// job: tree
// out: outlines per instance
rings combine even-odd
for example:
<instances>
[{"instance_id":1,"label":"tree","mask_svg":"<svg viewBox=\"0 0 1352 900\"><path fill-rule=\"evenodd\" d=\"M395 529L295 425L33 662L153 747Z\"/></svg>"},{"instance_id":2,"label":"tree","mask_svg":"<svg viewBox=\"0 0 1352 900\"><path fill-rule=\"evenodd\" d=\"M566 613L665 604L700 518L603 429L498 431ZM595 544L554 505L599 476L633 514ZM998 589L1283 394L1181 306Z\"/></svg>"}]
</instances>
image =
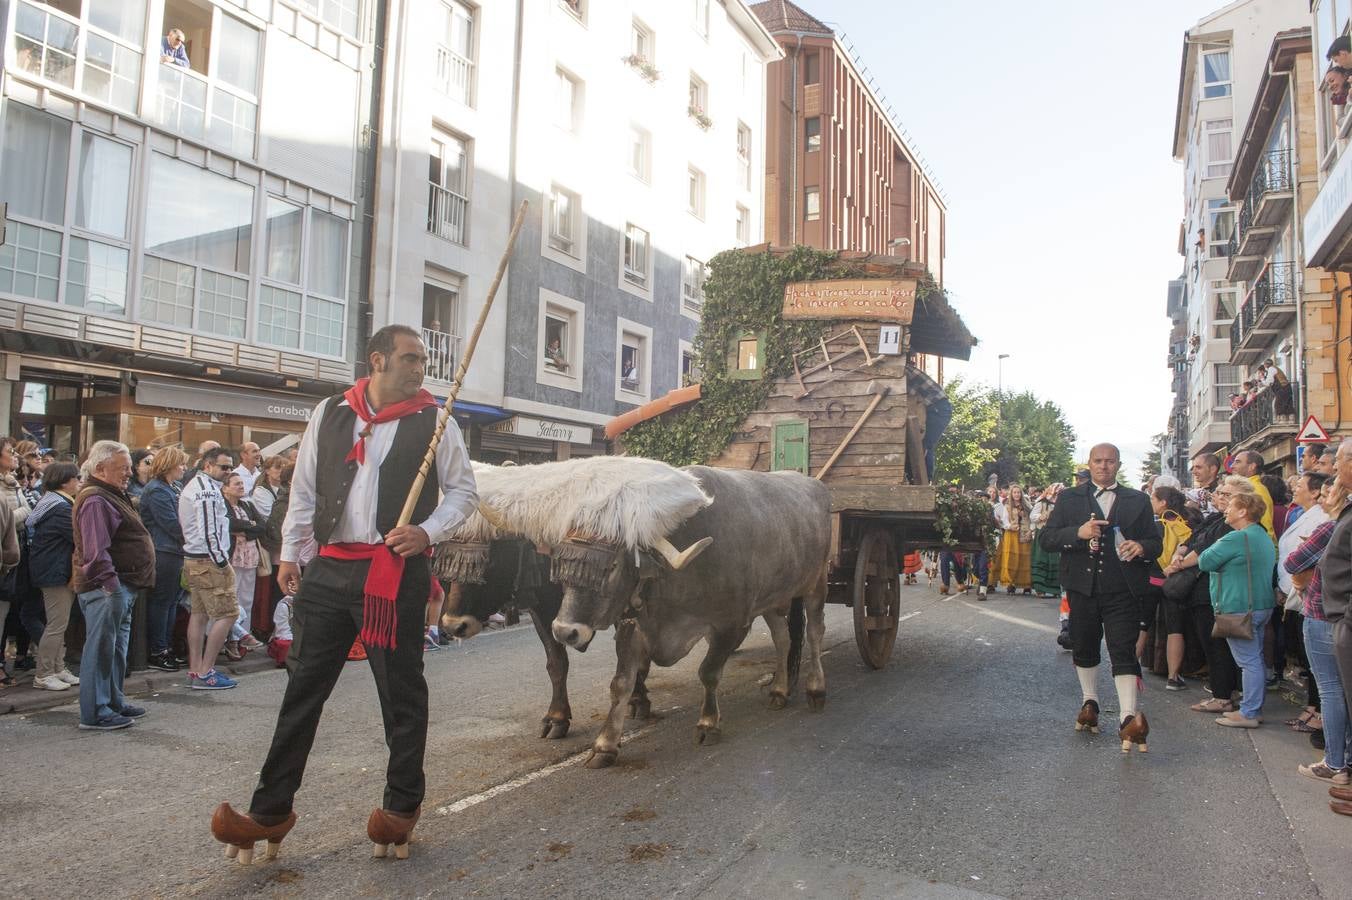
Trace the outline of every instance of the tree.
<instances>
[{"instance_id":1,"label":"tree","mask_svg":"<svg viewBox=\"0 0 1352 900\"><path fill-rule=\"evenodd\" d=\"M974 489L984 486L986 475L996 458L995 439L998 409L993 393L982 386L966 386L961 378L954 378L945 385L945 393L953 407L952 419L935 449L935 479Z\"/></svg>"},{"instance_id":2,"label":"tree","mask_svg":"<svg viewBox=\"0 0 1352 900\"><path fill-rule=\"evenodd\" d=\"M1056 481L1071 483L1074 470L1073 452L1076 436L1057 405L1049 401L1040 400L1032 393L1027 391L1017 394L1005 393L999 397L999 419L993 439L997 455L992 467L1002 484L1021 482L1025 484L1042 485Z\"/></svg>"},{"instance_id":3,"label":"tree","mask_svg":"<svg viewBox=\"0 0 1352 900\"><path fill-rule=\"evenodd\" d=\"M1162 455L1163 447L1167 437L1163 432L1152 437L1152 449L1143 460L1140 471L1141 483L1148 481L1150 477L1161 474L1162 468Z\"/></svg>"}]
</instances>

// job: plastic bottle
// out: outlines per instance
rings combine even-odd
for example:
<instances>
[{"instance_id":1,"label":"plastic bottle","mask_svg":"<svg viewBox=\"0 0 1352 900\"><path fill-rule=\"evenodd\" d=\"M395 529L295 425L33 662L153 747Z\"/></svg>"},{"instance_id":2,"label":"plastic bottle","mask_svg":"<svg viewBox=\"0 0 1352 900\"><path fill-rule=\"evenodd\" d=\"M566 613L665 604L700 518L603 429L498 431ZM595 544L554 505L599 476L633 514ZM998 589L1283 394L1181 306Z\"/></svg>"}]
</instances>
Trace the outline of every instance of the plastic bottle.
<instances>
[{"instance_id":1,"label":"plastic bottle","mask_svg":"<svg viewBox=\"0 0 1352 900\"><path fill-rule=\"evenodd\" d=\"M1119 559L1123 560L1122 546L1126 540L1120 527L1115 526L1112 530L1113 532L1114 547Z\"/></svg>"}]
</instances>

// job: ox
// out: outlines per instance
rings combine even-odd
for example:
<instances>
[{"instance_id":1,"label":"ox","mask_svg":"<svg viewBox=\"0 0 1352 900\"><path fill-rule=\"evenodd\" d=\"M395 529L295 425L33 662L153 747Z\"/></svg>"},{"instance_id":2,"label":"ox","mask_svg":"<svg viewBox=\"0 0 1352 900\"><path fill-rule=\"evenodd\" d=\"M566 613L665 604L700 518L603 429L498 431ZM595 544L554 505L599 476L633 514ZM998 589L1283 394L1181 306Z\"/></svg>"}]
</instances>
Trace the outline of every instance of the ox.
<instances>
[{"instance_id":1,"label":"ox","mask_svg":"<svg viewBox=\"0 0 1352 900\"><path fill-rule=\"evenodd\" d=\"M610 688L611 709L586 764L593 769L612 765L617 757L625 705L653 662L668 667L683 659L702 638L708 649L698 671L705 692L695 739L704 745L721 738L717 689L726 660L744 639L757 615L766 617L778 658L770 690L772 707L781 708L793 691L797 652L789 615L799 602L806 618L807 694L812 709L821 709L826 694L821 659L830 536L829 493L821 483L794 473L765 473L694 466L679 470L694 480L707 499L690 516L663 525L643 518L632 496L645 488L645 469L652 461L620 458L610 487L611 521L624 521L631 530L605 535L580 515L564 540L553 544L553 579L564 587L562 603L551 630L559 642L584 652L597 632L616 625L617 669ZM573 498L567 493L557 499L566 513Z\"/></svg>"}]
</instances>

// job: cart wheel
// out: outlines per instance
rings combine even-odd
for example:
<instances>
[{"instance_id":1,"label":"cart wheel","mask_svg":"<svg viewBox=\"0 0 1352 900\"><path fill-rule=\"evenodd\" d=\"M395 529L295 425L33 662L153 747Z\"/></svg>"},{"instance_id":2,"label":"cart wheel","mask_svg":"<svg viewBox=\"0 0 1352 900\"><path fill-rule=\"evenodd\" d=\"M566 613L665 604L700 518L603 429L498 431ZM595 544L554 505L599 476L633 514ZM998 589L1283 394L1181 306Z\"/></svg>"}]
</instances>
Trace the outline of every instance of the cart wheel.
<instances>
[{"instance_id":1,"label":"cart wheel","mask_svg":"<svg viewBox=\"0 0 1352 900\"><path fill-rule=\"evenodd\" d=\"M896 638L898 627L901 574L896 549L889 532L876 528L866 534L858 551L853 582L853 606L856 641L863 661L873 669L881 669L886 665Z\"/></svg>"}]
</instances>

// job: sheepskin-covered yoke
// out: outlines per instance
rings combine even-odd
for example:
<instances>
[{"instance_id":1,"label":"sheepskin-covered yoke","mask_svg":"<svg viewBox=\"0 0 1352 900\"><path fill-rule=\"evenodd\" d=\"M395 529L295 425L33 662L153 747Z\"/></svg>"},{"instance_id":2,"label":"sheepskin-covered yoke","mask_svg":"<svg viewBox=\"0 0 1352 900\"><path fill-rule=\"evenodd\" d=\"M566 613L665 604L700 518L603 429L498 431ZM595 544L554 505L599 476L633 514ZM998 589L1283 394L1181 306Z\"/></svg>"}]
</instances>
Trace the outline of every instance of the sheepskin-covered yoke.
<instances>
[{"instance_id":1,"label":"sheepskin-covered yoke","mask_svg":"<svg viewBox=\"0 0 1352 900\"><path fill-rule=\"evenodd\" d=\"M451 542L482 543L499 537L499 528L539 544L555 546L572 536L584 536L590 541L628 548L651 548L712 502L693 475L662 462L641 458L602 456L531 465L498 467L475 464L474 468L482 510L475 513L450 537ZM496 527L488 517L498 520Z\"/></svg>"}]
</instances>

